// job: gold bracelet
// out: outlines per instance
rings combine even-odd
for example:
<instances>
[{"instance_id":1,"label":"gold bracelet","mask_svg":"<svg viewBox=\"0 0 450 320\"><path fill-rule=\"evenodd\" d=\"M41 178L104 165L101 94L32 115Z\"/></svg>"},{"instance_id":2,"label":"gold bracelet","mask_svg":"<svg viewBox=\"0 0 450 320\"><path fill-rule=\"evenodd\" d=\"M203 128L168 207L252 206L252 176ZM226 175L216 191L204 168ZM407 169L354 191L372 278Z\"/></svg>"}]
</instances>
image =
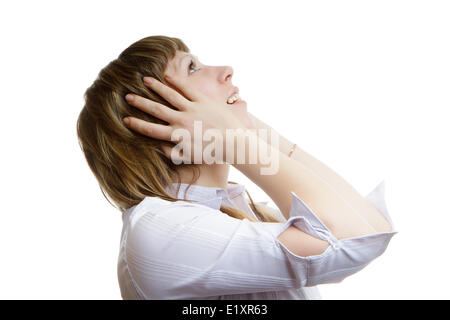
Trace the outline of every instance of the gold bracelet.
<instances>
[{"instance_id":1,"label":"gold bracelet","mask_svg":"<svg viewBox=\"0 0 450 320\"><path fill-rule=\"evenodd\" d=\"M294 144L291 149L288 155L288 157L292 157L291 156L295 149L296 145L297 144Z\"/></svg>"}]
</instances>

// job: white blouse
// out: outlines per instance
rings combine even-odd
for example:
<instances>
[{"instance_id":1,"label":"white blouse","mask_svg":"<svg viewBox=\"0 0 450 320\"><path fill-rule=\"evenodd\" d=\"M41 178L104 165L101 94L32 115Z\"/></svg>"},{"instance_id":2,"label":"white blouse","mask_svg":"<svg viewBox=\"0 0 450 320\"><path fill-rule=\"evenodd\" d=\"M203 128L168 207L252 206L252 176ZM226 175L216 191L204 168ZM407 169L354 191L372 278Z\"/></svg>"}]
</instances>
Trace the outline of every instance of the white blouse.
<instances>
[{"instance_id":1,"label":"white blouse","mask_svg":"<svg viewBox=\"0 0 450 320\"><path fill-rule=\"evenodd\" d=\"M352 238L337 240L320 220L294 192L288 221L279 210L266 205L282 222L278 223L262 222L235 219L219 211L221 204L242 209L259 221L245 199L245 187L240 184L228 184L227 189L191 185L187 192L186 199L195 200L195 204L181 201L173 202L154 197L148 197L124 212L118 264L118 278L122 299L250 299L261 300L322 299L315 285L340 282L346 277L359 271L384 252L391 238L397 231L378 233ZM328 241L330 245L322 254L305 257L298 256L288 249L276 238L291 225L315 237ZM384 180L365 198L384 215L394 229L384 201ZM182 199L188 184L182 184L176 199Z\"/></svg>"}]
</instances>

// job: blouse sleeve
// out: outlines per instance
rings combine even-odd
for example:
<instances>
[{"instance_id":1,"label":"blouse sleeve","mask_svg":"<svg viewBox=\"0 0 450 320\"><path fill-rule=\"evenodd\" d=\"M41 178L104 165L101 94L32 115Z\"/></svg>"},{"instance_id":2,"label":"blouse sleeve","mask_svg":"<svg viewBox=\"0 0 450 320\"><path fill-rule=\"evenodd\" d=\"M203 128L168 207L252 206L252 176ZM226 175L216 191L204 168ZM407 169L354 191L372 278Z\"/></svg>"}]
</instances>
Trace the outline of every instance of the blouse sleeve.
<instances>
[{"instance_id":1,"label":"blouse sleeve","mask_svg":"<svg viewBox=\"0 0 450 320\"><path fill-rule=\"evenodd\" d=\"M129 230L126 248L127 263L135 285L149 299L194 299L211 296L285 290L326 283L338 282L360 270L384 252L391 238L396 232L379 233L341 240L336 239L328 229L293 191L293 200L288 220L280 223L252 222L233 218L217 210L198 204L179 201L174 203L158 202L160 206L143 207ZM277 238L281 233L291 225L315 237L328 241L330 245L322 254L304 257L298 256L285 247ZM392 224L384 205L383 182L366 197L388 220Z\"/></svg>"}]
</instances>

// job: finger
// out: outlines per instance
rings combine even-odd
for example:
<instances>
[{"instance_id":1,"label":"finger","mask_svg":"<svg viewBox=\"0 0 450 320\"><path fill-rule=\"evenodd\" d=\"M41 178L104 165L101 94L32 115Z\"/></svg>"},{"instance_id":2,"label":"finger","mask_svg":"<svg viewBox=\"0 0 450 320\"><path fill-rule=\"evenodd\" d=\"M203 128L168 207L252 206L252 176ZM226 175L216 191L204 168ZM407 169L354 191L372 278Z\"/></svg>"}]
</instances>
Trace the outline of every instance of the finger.
<instances>
[{"instance_id":1,"label":"finger","mask_svg":"<svg viewBox=\"0 0 450 320\"><path fill-rule=\"evenodd\" d=\"M164 78L167 82L175 87L175 88L180 90L183 95L191 101L199 101L204 100L205 96L198 91L190 86L187 80L176 76L174 77L165 74Z\"/></svg>"},{"instance_id":2,"label":"finger","mask_svg":"<svg viewBox=\"0 0 450 320\"><path fill-rule=\"evenodd\" d=\"M125 117L124 120L125 125L129 128L143 135L160 140L171 141L172 128L170 126L152 123L138 118L132 117Z\"/></svg>"},{"instance_id":3,"label":"finger","mask_svg":"<svg viewBox=\"0 0 450 320\"><path fill-rule=\"evenodd\" d=\"M169 146L164 144L161 144L161 148L163 151L165 156L173 162L173 163L178 165L184 163L191 163L189 159L181 152L174 147Z\"/></svg>"},{"instance_id":4,"label":"finger","mask_svg":"<svg viewBox=\"0 0 450 320\"><path fill-rule=\"evenodd\" d=\"M161 144L161 148L165 156L170 159L171 157L171 153L172 147L165 145L166 144Z\"/></svg>"},{"instance_id":5,"label":"finger","mask_svg":"<svg viewBox=\"0 0 450 320\"><path fill-rule=\"evenodd\" d=\"M169 123L173 123L178 119L179 115L179 111L174 110L162 104L156 102L149 99L144 98L138 95L131 94L127 94L125 98L130 105L134 106L143 111L156 117Z\"/></svg>"},{"instance_id":6,"label":"finger","mask_svg":"<svg viewBox=\"0 0 450 320\"><path fill-rule=\"evenodd\" d=\"M186 110L191 102L182 95L175 90L166 85L154 78L148 77L144 77L144 83L171 104L179 110L182 111Z\"/></svg>"},{"instance_id":7,"label":"finger","mask_svg":"<svg viewBox=\"0 0 450 320\"><path fill-rule=\"evenodd\" d=\"M153 78L148 77L144 77L144 83L166 100L172 105L176 107L178 110L183 111L187 109L191 105L192 101L190 101L191 97L189 96L184 97L182 90L176 87L176 85L172 83L175 89ZM182 92L178 92L177 89L181 91Z\"/></svg>"}]
</instances>

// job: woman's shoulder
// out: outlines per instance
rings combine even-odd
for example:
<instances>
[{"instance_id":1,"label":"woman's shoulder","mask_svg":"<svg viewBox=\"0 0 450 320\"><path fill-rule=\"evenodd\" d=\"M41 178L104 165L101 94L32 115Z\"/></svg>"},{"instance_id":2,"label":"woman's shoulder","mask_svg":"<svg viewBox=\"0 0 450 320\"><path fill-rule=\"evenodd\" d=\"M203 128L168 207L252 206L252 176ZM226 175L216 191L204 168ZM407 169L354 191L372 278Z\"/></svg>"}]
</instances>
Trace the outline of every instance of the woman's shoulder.
<instances>
[{"instance_id":1,"label":"woman's shoulder","mask_svg":"<svg viewBox=\"0 0 450 320\"><path fill-rule=\"evenodd\" d=\"M144 223L150 223L165 220L165 223L175 224L184 223L198 217L212 215L221 217L222 216L227 216L222 214L219 215L220 211L204 205L196 203L179 200L180 201L171 201L155 197L145 197L140 203L129 209L126 212L130 222L130 226L132 227L140 221Z\"/></svg>"},{"instance_id":2,"label":"woman's shoulder","mask_svg":"<svg viewBox=\"0 0 450 320\"><path fill-rule=\"evenodd\" d=\"M233 234L241 221L233 218L213 208L199 204L182 201L177 201L173 202L158 198L149 198L145 199L133 209L128 217L127 234L126 247L136 253L149 254L160 257L165 254L160 249L167 246L174 245L189 239L209 239L212 237L204 235L211 233L227 238L228 234Z\"/></svg>"}]
</instances>

